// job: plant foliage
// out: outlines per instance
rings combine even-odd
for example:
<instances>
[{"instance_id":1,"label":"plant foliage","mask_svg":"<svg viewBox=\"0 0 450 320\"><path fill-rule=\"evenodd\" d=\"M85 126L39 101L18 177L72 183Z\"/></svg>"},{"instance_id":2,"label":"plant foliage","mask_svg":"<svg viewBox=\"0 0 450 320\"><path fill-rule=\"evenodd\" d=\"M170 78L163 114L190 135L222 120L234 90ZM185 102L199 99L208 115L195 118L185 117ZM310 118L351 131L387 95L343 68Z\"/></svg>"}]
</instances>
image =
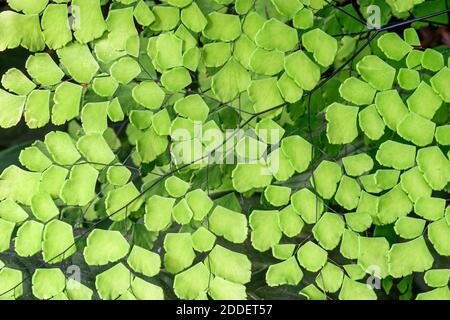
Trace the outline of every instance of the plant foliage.
<instances>
[{"instance_id":1,"label":"plant foliage","mask_svg":"<svg viewBox=\"0 0 450 320\"><path fill-rule=\"evenodd\" d=\"M449 299L450 211L447 205L450 177L450 62L447 47L422 48L416 29L429 24L448 24L449 1L435 0L338 1L318 0L57 0L7 0L9 7L0 13L0 52L21 46L30 53L22 69L11 68L1 76L0 103L0 128L11 128L23 122L31 129L57 127L21 150L18 163L8 166L0 175L0 299L36 298L41 299L303 299ZM381 9L380 26L366 25L373 5Z\"/></svg>"}]
</instances>

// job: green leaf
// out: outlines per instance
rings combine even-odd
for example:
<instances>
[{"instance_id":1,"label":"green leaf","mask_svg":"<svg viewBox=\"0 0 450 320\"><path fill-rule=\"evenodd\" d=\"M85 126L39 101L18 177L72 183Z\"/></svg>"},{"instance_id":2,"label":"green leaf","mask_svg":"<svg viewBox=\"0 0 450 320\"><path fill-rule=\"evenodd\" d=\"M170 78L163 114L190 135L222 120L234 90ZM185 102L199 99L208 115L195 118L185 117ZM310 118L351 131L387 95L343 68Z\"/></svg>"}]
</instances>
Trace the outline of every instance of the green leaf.
<instances>
[{"instance_id":1,"label":"green leaf","mask_svg":"<svg viewBox=\"0 0 450 320\"><path fill-rule=\"evenodd\" d=\"M167 137L158 135L153 128L148 129L150 130L146 130L137 142L137 151L139 154L143 163L149 163L155 160L159 155L163 154L166 150L168 145L168 141Z\"/></svg>"},{"instance_id":2,"label":"green leaf","mask_svg":"<svg viewBox=\"0 0 450 320\"><path fill-rule=\"evenodd\" d=\"M42 173L41 181L39 186L40 190L49 194L54 198L59 198L60 192L68 174L69 170L56 165L52 165Z\"/></svg>"},{"instance_id":3,"label":"green leaf","mask_svg":"<svg viewBox=\"0 0 450 320\"><path fill-rule=\"evenodd\" d=\"M326 264L317 276L315 280L316 284L320 289L324 291L333 293L338 291L341 287L344 277L344 273L341 268L329 262L326 263Z\"/></svg>"},{"instance_id":4,"label":"green leaf","mask_svg":"<svg viewBox=\"0 0 450 320\"><path fill-rule=\"evenodd\" d=\"M23 286L22 284L23 280L22 271L16 270L2 266L0 269L0 300L7 300L16 299L22 296L23 292Z\"/></svg>"},{"instance_id":5,"label":"green leaf","mask_svg":"<svg viewBox=\"0 0 450 320\"><path fill-rule=\"evenodd\" d=\"M192 210L189 207L186 200L183 198L173 207L172 212L172 216L176 222L182 225L187 224L192 220L193 214Z\"/></svg>"},{"instance_id":6,"label":"green leaf","mask_svg":"<svg viewBox=\"0 0 450 320\"><path fill-rule=\"evenodd\" d=\"M68 279L67 279L65 292L69 300L91 300L93 295L93 291L91 289L77 281L70 278Z\"/></svg>"},{"instance_id":7,"label":"green leaf","mask_svg":"<svg viewBox=\"0 0 450 320\"><path fill-rule=\"evenodd\" d=\"M381 91L391 89L394 81L395 74L396 72L394 68L382 60L378 56L372 55L366 56L358 62L356 67L358 72L364 80L370 84L374 88Z\"/></svg>"},{"instance_id":8,"label":"green leaf","mask_svg":"<svg viewBox=\"0 0 450 320\"><path fill-rule=\"evenodd\" d=\"M187 299L192 300L197 298L202 294L206 292L209 286L210 278L210 272L206 266L201 262L188 269L176 275L174 281L174 291L176 295L179 299Z\"/></svg>"},{"instance_id":9,"label":"green leaf","mask_svg":"<svg viewBox=\"0 0 450 320\"><path fill-rule=\"evenodd\" d=\"M312 230L314 237L318 242L320 246L327 250L333 250L339 243L345 227L344 219L339 215L328 212L326 212L314 226Z\"/></svg>"},{"instance_id":10,"label":"green leaf","mask_svg":"<svg viewBox=\"0 0 450 320\"><path fill-rule=\"evenodd\" d=\"M141 68L137 61L129 57L124 57L119 60L113 63L110 68L110 74L118 83L123 84L127 84L137 77L141 72Z\"/></svg>"},{"instance_id":11,"label":"green leaf","mask_svg":"<svg viewBox=\"0 0 450 320\"><path fill-rule=\"evenodd\" d=\"M417 295L416 300L446 300L450 299L450 291L449 289L445 287L440 287L442 288L437 288L427 292L420 293Z\"/></svg>"},{"instance_id":12,"label":"green leaf","mask_svg":"<svg viewBox=\"0 0 450 320\"><path fill-rule=\"evenodd\" d=\"M398 125L397 130L399 135L408 141L412 141L415 145L420 146L425 146L429 144L433 141L434 137L435 129L435 123L424 118L418 115L411 111Z\"/></svg>"},{"instance_id":13,"label":"green leaf","mask_svg":"<svg viewBox=\"0 0 450 320\"><path fill-rule=\"evenodd\" d=\"M324 199L331 199L335 193L339 182L341 180L342 172L340 166L336 163L330 161L324 160L318 165L310 179L311 183L315 187L315 191Z\"/></svg>"},{"instance_id":14,"label":"green leaf","mask_svg":"<svg viewBox=\"0 0 450 320\"><path fill-rule=\"evenodd\" d=\"M281 149L283 154L288 158L289 162L294 169L299 173L301 173L307 170L309 166L312 159L312 145L308 141L297 135L293 135L282 139L281 144Z\"/></svg>"},{"instance_id":15,"label":"green leaf","mask_svg":"<svg viewBox=\"0 0 450 320\"><path fill-rule=\"evenodd\" d=\"M277 259L282 260L286 260L293 256L294 250L296 249L296 245L294 244L277 244L272 247L272 255Z\"/></svg>"},{"instance_id":16,"label":"green leaf","mask_svg":"<svg viewBox=\"0 0 450 320\"><path fill-rule=\"evenodd\" d=\"M430 241L433 245L436 251L442 256L450 256L450 225L447 223L445 218L439 220L432 223L428 226L428 236Z\"/></svg>"},{"instance_id":17,"label":"green leaf","mask_svg":"<svg viewBox=\"0 0 450 320\"><path fill-rule=\"evenodd\" d=\"M33 90L28 96L25 105L24 117L27 124L29 128L38 128L42 127L48 123L50 119L49 109L50 97L50 90ZM55 106L54 104L53 109L54 111Z\"/></svg>"},{"instance_id":18,"label":"green leaf","mask_svg":"<svg viewBox=\"0 0 450 320\"><path fill-rule=\"evenodd\" d=\"M105 265L111 262L115 262L127 255L129 251L130 247L127 241L119 231L113 231L96 229L91 232L87 238L87 244L83 252L84 259L88 265Z\"/></svg>"},{"instance_id":19,"label":"green leaf","mask_svg":"<svg viewBox=\"0 0 450 320\"><path fill-rule=\"evenodd\" d=\"M361 189L358 183L355 179L346 176L342 176L339 186L335 195L335 199L337 203L346 209L349 210L356 208L358 204Z\"/></svg>"},{"instance_id":20,"label":"green leaf","mask_svg":"<svg viewBox=\"0 0 450 320\"><path fill-rule=\"evenodd\" d=\"M436 72L444 67L444 58L442 54L438 51L430 48L428 48L423 52L421 63L423 68Z\"/></svg>"},{"instance_id":21,"label":"green leaf","mask_svg":"<svg viewBox=\"0 0 450 320\"><path fill-rule=\"evenodd\" d=\"M412 208L412 203L405 192L402 189L400 185L398 185L392 189L379 197L378 208L378 212L377 216L382 224L389 224L395 222L399 217L404 216L411 212Z\"/></svg>"},{"instance_id":22,"label":"green leaf","mask_svg":"<svg viewBox=\"0 0 450 320\"><path fill-rule=\"evenodd\" d=\"M210 251L213 247L215 243L216 239L216 236L207 229L203 227L199 227L192 235L192 241L193 247L196 251L203 252Z\"/></svg>"},{"instance_id":23,"label":"green leaf","mask_svg":"<svg viewBox=\"0 0 450 320\"><path fill-rule=\"evenodd\" d=\"M92 134L102 134L107 128L107 112L108 102L98 102L96 103L87 103L83 108L81 112L81 116L82 126L84 131L87 135Z\"/></svg>"},{"instance_id":24,"label":"green leaf","mask_svg":"<svg viewBox=\"0 0 450 320\"><path fill-rule=\"evenodd\" d=\"M286 73L293 79L298 86L304 90L310 91L317 85L320 79L320 68L312 61L308 57L304 52L300 51L296 51L285 58L285 63L284 65Z\"/></svg>"},{"instance_id":25,"label":"green leaf","mask_svg":"<svg viewBox=\"0 0 450 320\"><path fill-rule=\"evenodd\" d=\"M201 189L198 189L188 192L185 197L187 201L189 206L194 214L194 220L201 221L209 212L212 208L214 204L212 200L208 196L206 192Z\"/></svg>"},{"instance_id":26,"label":"green leaf","mask_svg":"<svg viewBox=\"0 0 450 320\"><path fill-rule=\"evenodd\" d=\"M309 29L313 27L314 23L314 15L313 11L306 8L304 8L296 12L295 16L293 18L293 24L295 28L303 30Z\"/></svg>"},{"instance_id":27,"label":"green leaf","mask_svg":"<svg viewBox=\"0 0 450 320\"><path fill-rule=\"evenodd\" d=\"M70 27L68 16L68 6L64 4L49 4L46 8L42 16L41 22L42 30L44 36L45 42L48 47L52 49L58 49L63 47L72 40L72 33Z\"/></svg>"},{"instance_id":28,"label":"green leaf","mask_svg":"<svg viewBox=\"0 0 450 320\"><path fill-rule=\"evenodd\" d=\"M413 273L414 272L422 272L431 268L434 260L427 247L424 239L422 236L407 242L393 244L389 252L388 256L389 274L395 278L403 277ZM410 254L414 251L414 255Z\"/></svg>"},{"instance_id":29,"label":"green leaf","mask_svg":"<svg viewBox=\"0 0 450 320\"><path fill-rule=\"evenodd\" d=\"M345 221L349 228L356 232L363 232L370 228L370 225L371 227L373 221L371 215L367 213L363 212L351 212L353 213L348 213L344 215Z\"/></svg>"},{"instance_id":30,"label":"green leaf","mask_svg":"<svg viewBox=\"0 0 450 320\"><path fill-rule=\"evenodd\" d=\"M304 188L299 191L293 194L291 198L291 202L294 209L302 218L307 224L312 224L317 222L320 217L322 213L324 208L323 201L316 195L308 189Z\"/></svg>"},{"instance_id":31,"label":"green leaf","mask_svg":"<svg viewBox=\"0 0 450 320\"><path fill-rule=\"evenodd\" d=\"M371 274L375 277L380 278L385 278L388 274L388 258L389 244L387 240L383 237L363 237L358 237L359 243L359 251L357 259L358 264L360 265L365 272Z\"/></svg>"},{"instance_id":32,"label":"green leaf","mask_svg":"<svg viewBox=\"0 0 450 320\"><path fill-rule=\"evenodd\" d=\"M288 237L292 237L297 236L301 232L303 228L305 223L303 221L294 209L291 204L280 211L278 215L278 220L279 226L282 232Z\"/></svg>"},{"instance_id":33,"label":"green leaf","mask_svg":"<svg viewBox=\"0 0 450 320\"><path fill-rule=\"evenodd\" d=\"M309 284L301 290L300 290L299 294L305 297L309 300L325 300L327 299L326 295L323 291L319 289L313 284Z\"/></svg>"},{"instance_id":34,"label":"green leaf","mask_svg":"<svg viewBox=\"0 0 450 320\"><path fill-rule=\"evenodd\" d=\"M449 103L450 101L450 92L447 85L446 85L450 80L450 70L448 67L444 67L430 79L430 81L431 85L435 92L437 92L442 100L444 100L444 102Z\"/></svg>"},{"instance_id":35,"label":"green leaf","mask_svg":"<svg viewBox=\"0 0 450 320\"><path fill-rule=\"evenodd\" d=\"M282 110L280 107L284 106L284 101L277 86L277 78L273 77L257 80L251 81L250 85L247 90L248 92L249 99L254 103L253 108L257 113L264 113L263 117L272 117L279 114ZM266 113L271 110L274 110L268 113Z\"/></svg>"},{"instance_id":36,"label":"green leaf","mask_svg":"<svg viewBox=\"0 0 450 320\"><path fill-rule=\"evenodd\" d=\"M432 190L425 179L423 175L420 171L418 167L414 167L405 172L401 174L400 181L401 179L401 185L403 189L408 195L413 202L416 202L418 198L425 196L431 196Z\"/></svg>"},{"instance_id":37,"label":"green leaf","mask_svg":"<svg viewBox=\"0 0 450 320\"><path fill-rule=\"evenodd\" d=\"M232 173L232 180L233 186L237 192L246 192L252 189L257 188L263 188L269 185L272 181L272 177L266 164L261 161L254 163L238 163Z\"/></svg>"},{"instance_id":38,"label":"green leaf","mask_svg":"<svg viewBox=\"0 0 450 320\"><path fill-rule=\"evenodd\" d=\"M118 87L118 83L111 77L110 76L106 76L104 77L98 77L93 80L92 85L93 90L99 95L103 97L111 97L116 91Z\"/></svg>"},{"instance_id":39,"label":"green leaf","mask_svg":"<svg viewBox=\"0 0 450 320\"><path fill-rule=\"evenodd\" d=\"M60 197L67 205L76 205L83 206L89 203L95 196L95 188L98 176L98 171L88 164L81 164L83 165L78 165L73 168L70 173L69 179L65 181L63 185L61 190Z\"/></svg>"},{"instance_id":40,"label":"green leaf","mask_svg":"<svg viewBox=\"0 0 450 320\"><path fill-rule=\"evenodd\" d=\"M20 226L17 232L17 236L15 239L15 250L19 256L24 257L29 257L34 255L42 250L42 237L44 225L38 222L31 220L25 222L22 226Z\"/></svg>"},{"instance_id":41,"label":"green leaf","mask_svg":"<svg viewBox=\"0 0 450 320\"><path fill-rule=\"evenodd\" d=\"M385 124L383 120L380 116L375 105L373 104L359 112L358 117L359 126L368 138L372 140L376 140L380 139L383 135L385 130Z\"/></svg>"},{"instance_id":42,"label":"green leaf","mask_svg":"<svg viewBox=\"0 0 450 320\"><path fill-rule=\"evenodd\" d=\"M1 89L0 90L0 102L3 106L7 106L3 110L2 114L0 116L0 128L9 128L14 126L20 121L21 117L24 107L26 96L17 96L9 93Z\"/></svg>"},{"instance_id":43,"label":"green leaf","mask_svg":"<svg viewBox=\"0 0 450 320\"><path fill-rule=\"evenodd\" d=\"M1 81L2 86L6 89L16 94L21 95L25 95L31 92L36 86L32 81L28 79L28 77L23 74L23 72L15 68L11 68L2 76Z\"/></svg>"},{"instance_id":44,"label":"green leaf","mask_svg":"<svg viewBox=\"0 0 450 320\"><path fill-rule=\"evenodd\" d=\"M245 286L226 280L220 277L216 277L211 281L210 288L210 296L215 300L245 300L247 297L246 290Z\"/></svg>"},{"instance_id":45,"label":"green leaf","mask_svg":"<svg viewBox=\"0 0 450 320\"><path fill-rule=\"evenodd\" d=\"M11 222L16 223L22 222L28 218L28 214L27 213L22 207L12 200L11 199L7 199L0 202L0 218Z\"/></svg>"},{"instance_id":46,"label":"green leaf","mask_svg":"<svg viewBox=\"0 0 450 320\"><path fill-rule=\"evenodd\" d=\"M192 81L191 77L187 69L183 67L177 67L163 73L161 77L161 82L164 87L169 91L173 93L180 91L190 85Z\"/></svg>"},{"instance_id":47,"label":"green leaf","mask_svg":"<svg viewBox=\"0 0 450 320\"><path fill-rule=\"evenodd\" d=\"M394 228L396 233L400 236L405 239L413 239L421 235L422 235L425 225L426 221L422 219L415 218L409 217L400 217L396 222Z\"/></svg>"},{"instance_id":48,"label":"green leaf","mask_svg":"<svg viewBox=\"0 0 450 320\"><path fill-rule=\"evenodd\" d=\"M180 9L168 6L152 6L152 10L155 16L155 21L150 25L151 30L158 31L169 31L173 29L178 25L180 18Z\"/></svg>"},{"instance_id":49,"label":"green leaf","mask_svg":"<svg viewBox=\"0 0 450 320\"><path fill-rule=\"evenodd\" d=\"M334 61L337 51L338 47L337 40L329 35L325 32L320 29L314 29L307 32L302 35L302 44L309 52L313 53L314 58L321 66L326 67L330 66Z\"/></svg>"},{"instance_id":50,"label":"green leaf","mask_svg":"<svg viewBox=\"0 0 450 320\"><path fill-rule=\"evenodd\" d=\"M212 213L210 214L209 219L209 227L212 232L218 236L222 236L229 241L236 243L240 243L244 242L247 237L248 230L247 225L247 220L246 216L238 212L225 208L221 206L216 206Z\"/></svg>"},{"instance_id":51,"label":"green leaf","mask_svg":"<svg viewBox=\"0 0 450 320\"><path fill-rule=\"evenodd\" d=\"M154 22L155 20L155 16L147 4L143 1L139 1L137 5L136 5L134 9L134 13L133 13L136 20L140 25L144 26L148 26Z\"/></svg>"},{"instance_id":52,"label":"green leaf","mask_svg":"<svg viewBox=\"0 0 450 320\"><path fill-rule=\"evenodd\" d=\"M206 67L215 68L219 67L226 63L229 58L230 58L231 54L231 44L226 42L214 42L203 45L205 46L202 49L202 55Z\"/></svg>"},{"instance_id":53,"label":"green leaf","mask_svg":"<svg viewBox=\"0 0 450 320\"><path fill-rule=\"evenodd\" d=\"M342 161L345 171L347 175L356 177L360 176L369 171L373 168L374 164L373 160L368 154L364 153L359 153L359 154L343 157Z\"/></svg>"},{"instance_id":54,"label":"green leaf","mask_svg":"<svg viewBox=\"0 0 450 320\"><path fill-rule=\"evenodd\" d=\"M291 189L288 187L273 185L269 185L264 191L264 195L268 202L274 206L277 207L285 205L289 203L289 201L291 193Z\"/></svg>"},{"instance_id":55,"label":"green leaf","mask_svg":"<svg viewBox=\"0 0 450 320\"><path fill-rule=\"evenodd\" d=\"M32 197L31 202L31 209L34 216L39 220L43 222L46 222L53 218L59 214L59 210L49 194L41 192L39 192Z\"/></svg>"},{"instance_id":56,"label":"green leaf","mask_svg":"<svg viewBox=\"0 0 450 320\"><path fill-rule=\"evenodd\" d=\"M39 184L41 173L34 173L23 170L13 164L4 170L0 176L0 199L4 200L8 198L21 204L30 205L32 197L39 191Z\"/></svg>"},{"instance_id":57,"label":"green leaf","mask_svg":"<svg viewBox=\"0 0 450 320\"><path fill-rule=\"evenodd\" d=\"M424 278L425 281L428 286L436 288L439 287L443 287L447 285L450 277L450 269L433 269L435 270L430 270L425 273Z\"/></svg>"},{"instance_id":58,"label":"green leaf","mask_svg":"<svg viewBox=\"0 0 450 320\"><path fill-rule=\"evenodd\" d=\"M249 223L252 230L251 236L251 240L253 247L259 251L263 252L269 250L273 245L278 244L281 239L282 233L278 221L278 211L270 210L254 210L250 215L249 219Z\"/></svg>"},{"instance_id":59,"label":"green leaf","mask_svg":"<svg viewBox=\"0 0 450 320\"><path fill-rule=\"evenodd\" d=\"M74 145L72 140L68 134L64 132L58 131L54 131L49 133L45 137L45 144L54 161L59 164L63 165L72 164L76 162L81 156L78 152Z\"/></svg>"},{"instance_id":60,"label":"green leaf","mask_svg":"<svg viewBox=\"0 0 450 320\"><path fill-rule=\"evenodd\" d=\"M277 85L280 92L285 101L290 103L294 103L298 101L302 98L303 94L303 90L297 85L293 79L288 76L286 72L278 79Z\"/></svg>"},{"instance_id":61,"label":"green leaf","mask_svg":"<svg viewBox=\"0 0 450 320\"><path fill-rule=\"evenodd\" d=\"M167 272L175 274L180 272L192 265L195 255L192 245L192 241L191 234L187 233L169 233L165 236L164 243L165 254L164 257L164 265Z\"/></svg>"},{"instance_id":62,"label":"green leaf","mask_svg":"<svg viewBox=\"0 0 450 320\"><path fill-rule=\"evenodd\" d=\"M396 90L390 90L377 93L375 100L376 107L381 116L382 116L385 123L391 130L396 131L398 125L408 113L408 111L399 94Z\"/></svg>"},{"instance_id":63,"label":"green leaf","mask_svg":"<svg viewBox=\"0 0 450 320\"><path fill-rule=\"evenodd\" d=\"M203 14L201 10L196 3L197 2L192 2L190 5L185 8L182 9L181 14L181 20L185 26L194 32L200 32L204 30L208 22L206 18Z\"/></svg>"},{"instance_id":64,"label":"green leaf","mask_svg":"<svg viewBox=\"0 0 450 320\"><path fill-rule=\"evenodd\" d=\"M401 87L402 88L406 90L413 90L417 88L419 86L420 82L420 75L418 71L404 68L401 68L398 73L397 76L397 81Z\"/></svg>"},{"instance_id":65,"label":"green leaf","mask_svg":"<svg viewBox=\"0 0 450 320\"><path fill-rule=\"evenodd\" d=\"M446 204L444 199L433 197L425 196L418 198L414 205L414 212L418 215L422 217L427 220L435 221L440 219L444 217L444 213Z\"/></svg>"},{"instance_id":66,"label":"green leaf","mask_svg":"<svg viewBox=\"0 0 450 320\"><path fill-rule=\"evenodd\" d=\"M400 170L408 169L414 166L415 161L416 149L414 146L400 143L392 140L389 140L381 144L376 154L376 160L382 165L387 167L391 167L395 169Z\"/></svg>"},{"instance_id":67,"label":"green leaf","mask_svg":"<svg viewBox=\"0 0 450 320\"><path fill-rule=\"evenodd\" d=\"M215 74L212 78L212 82L211 87L216 97L222 102L229 102L235 99L238 94L246 90L250 84L251 80L250 75L246 69L233 58L231 58L220 71Z\"/></svg>"},{"instance_id":68,"label":"green leaf","mask_svg":"<svg viewBox=\"0 0 450 320\"><path fill-rule=\"evenodd\" d=\"M187 118L193 121L199 121L203 122L207 119L209 112L209 108L201 96L197 94L192 94L194 95L189 95L179 100L174 104L174 108L176 112L182 116Z\"/></svg>"},{"instance_id":69,"label":"green leaf","mask_svg":"<svg viewBox=\"0 0 450 320\"><path fill-rule=\"evenodd\" d=\"M442 152L439 147L435 146L423 148L417 152L417 163L420 170L423 174L425 179L430 186L434 190L442 190L447 185L450 180L450 164L448 160Z\"/></svg>"},{"instance_id":70,"label":"green leaf","mask_svg":"<svg viewBox=\"0 0 450 320\"><path fill-rule=\"evenodd\" d=\"M133 274L121 263L119 263L101 273L96 276L95 285L97 292L101 299L106 300L112 300L116 299L123 294L128 290L133 279Z\"/></svg>"},{"instance_id":71,"label":"green leaf","mask_svg":"<svg viewBox=\"0 0 450 320\"><path fill-rule=\"evenodd\" d=\"M367 83L359 79L354 77L350 77L343 82L339 88L339 91L342 97L347 101L353 103L357 105L367 105L371 104L375 96L376 90Z\"/></svg>"},{"instance_id":72,"label":"green leaf","mask_svg":"<svg viewBox=\"0 0 450 320\"><path fill-rule=\"evenodd\" d=\"M251 277L251 263L247 256L243 254L232 251L226 248L219 245L216 245L210 253L205 263L210 269L213 274L224 279L240 284L244 284L249 282Z\"/></svg>"},{"instance_id":73,"label":"green leaf","mask_svg":"<svg viewBox=\"0 0 450 320\"><path fill-rule=\"evenodd\" d=\"M369 287L366 283L362 283L352 280L346 276L344 276L342 286L339 295L339 300L376 300L377 296L373 290L373 289Z\"/></svg>"},{"instance_id":74,"label":"green leaf","mask_svg":"<svg viewBox=\"0 0 450 320\"><path fill-rule=\"evenodd\" d=\"M36 146L32 146L22 150L19 156L19 160L22 165L31 171L37 171L41 172L48 168L52 163L48 157Z\"/></svg>"},{"instance_id":75,"label":"green leaf","mask_svg":"<svg viewBox=\"0 0 450 320\"><path fill-rule=\"evenodd\" d=\"M437 110L439 109L442 103L442 100L437 93L433 90L431 86L422 81L415 91L411 94L407 100L407 104L409 109L413 112L427 119L432 119Z\"/></svg>"},{"instance_id":76,"label":"green leaf","mask_svg":"<svg viewBox=\"0 0 450 320\"><path fill-rule=\"evenodd\" d=\"M60 293L64 290L66 285L66 281L63 272L59 269L55 268L47 269L42 269L40 268L35 270L32 279L32 291L34 296L39 299L44 300L50 299Z\"/></svg>"},{"instance_id":77,"label":"green leaf","mask_svg":"<svg viewBox=\"0 0 450 320\"><path fill-rule=\"evenodd\" d=\"M299 249L297 253L297 257L300 264L303 267L307 270L313 272L317 272L326 264L328 255L326 251L316 244L310 241L309 241L302 245Z\"/></svg>"},{"instance_id":78,"label":"green leaf","mask_svg":"<svg viewBox=\"0 0 450 320\"><path fill-rule=\"evenodd\" d=\"M0 220L0 229L1 233L0 240L0 252L4 252L10 248L10 243L13 231L14 231L15 223L1 219Z\"/></svg>"},{"instance_id":79,"label":"green leaf","mask_svg":"<svg viewBox=\"0 0 450 320\"><path fill-rule=\"evenodd\" d=\"M450 125L443 125L445 126L440 126L436 128L435 134L435 138L437 142L441 145L450 145Z\"/></svg>"},{"instance_id":80,"label":"green leaf","mask_svg":"<svg viewBox=\"0 0 450 320\"><path fill-rule=\"evenodd\" d=\"M60 262L68 258L73 255L76 251L76 249L72 226L70 224L57 220L53 220L45 225L43 233L42 250L43 258L45 262L53 264Z\"/></svg>"},{"instance_id":81,"label":"green leaf","mask_svg":"<svg viewBox=\"0 0 450 320\"><path fill-rule=\"evenodd\" d=\"M258 46L263 48L267 50L278 50L282 52L293 51L298 44L298 38L297 31L293 28L287 25L276 19L272 18L263 23L261 29L256 33L255 41Z\"/></svg>"},{"instance_id":82,"label":"green leaf","mask_svg":"<svg viewBox=\"0 0 450 320\"><path fill-rule=\"evenodd\" d=\"M275 264L270 265L267 271L266 276L266 280L267 284L271 287L283 285L296 285L300 282L303 277L303 273L300 268L294 256L285 261Z\"/></svg>"},{"instance_id":83,"label":"green leaf","mask_svg":"<svg viewBox=\"0 0 450 320\"><path fill-rule=\"evenodd\" d=\"M393 60L398 61L404 58L408 53L412 51L413 47L401 38L398 34L393 32L390 32L385 34L378 38L377 42L378 46L383 52L387 57Z\"/></svg>"},{"instance_id":84,"label":"green leaf","mask_svg":"<svg viewBox=\"0 0 450 320\"><path fill-rule=\"evenodd\" d=\"M159 231L167 229L170 225L172 221L171 220L172 209L175 203L175 199L163 197L156 195L154 195L147 200L146 205L145 225L149 231Z\"/></svg>"},{"instance_id":85,"label":"green leaf","mask_svg":"<svg viewBox=\"0 0 450 320\"><path fill-rule=\"evenodd\" d=\"M345 258L350 259L357 259L359 255L359 236L356 232L346 229L345 228L343 235L342 234L342 239L340 247L340 252Z\"/></svg>"},{"instance_id":86,"label":"green leaf","mask_svg":"<svg viewBox=\"0 0 450 320\"><path fill-rule=\"evenodd\" d=\"M56 89L54 97L53 96L54 104L52 110L52 123L57 125L61 125L79 115L79 110L83 91L83 87L69 82L62 82Z\"/></svg>"},{"instance_id":87,"label":"green leaf","mask_svg":"<svg viewBox=\"0 0 450 320\"><path fill-rule=\"evenodd\" d=\"M281 72L284 68L284 55L281 51L275 50L270 51L260 48L256 48L251 54L249 60L249 69L256 73L264 75L271 76L275 75Z\"/></svg>"},{"instance_id":88,"label":"green leaf","mask_svg":"<svg viewBox=\"0 0 450 320\"><path fill-rule=\"evenodd\" d=\"M72 25L74 32L74 36L78 42L83 43L87 43L102 36L107 27L103 17L99 0L72 0L72 6L77 8L77 13L74 20Z\"/></svg>"},{"instance_id":89,"label":"green leaf","mask_svg":"<svg viewBox=\"0 0 450 320\"><path fill-rule=\"evenodd\" d=\"M326 120L328 121L327 128L327 133L328 141L333 144L344 144L351 143L358 135L357 124L358 108L337 103L334 103L327 107L326 112Z\"/></svg>"},{"instance_id":90,"label":"green leaf","mask_svg":"<svg viewBox=\"0 0 450 320\"><path fill-rule=\"evenodd\" d=\"M203 31L204 36L211 40L224 41L226 42L236 40L240 36L241 32L241 25L240 21L239 16L235 15L227 14L217 12L213 12L207 15L207 24Z\"/></svg>"},{"instance_id":91,"label":"green leaf","mask_svg":"<svg viewBox=\"0 0 450 320\"><path fill-rule=\"evenodd\" d=\"M391 169L380 169L378 170L377 170L374 177L375 177L375 182L378 188L382 190L387 190L391 189L397 185L400 173L400 171Z\"/></svg>"}]
</instances>

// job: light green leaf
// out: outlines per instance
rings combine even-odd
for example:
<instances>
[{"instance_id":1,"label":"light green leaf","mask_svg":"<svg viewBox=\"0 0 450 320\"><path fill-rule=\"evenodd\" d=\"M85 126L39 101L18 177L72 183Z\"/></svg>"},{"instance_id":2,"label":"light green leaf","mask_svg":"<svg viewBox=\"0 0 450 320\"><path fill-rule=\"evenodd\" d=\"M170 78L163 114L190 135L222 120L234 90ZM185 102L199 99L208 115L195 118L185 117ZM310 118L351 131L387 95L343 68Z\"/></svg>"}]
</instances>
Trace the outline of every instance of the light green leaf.
<instances>
[{"instance_id":1,"label":"light green leaf","mask_svg":"<svg viewBox=\"0 0 450 320\"><path fill-rule=\"evenodd\" d=\"M266 280L267 284L271 287L283 285L296 285L300 282L303 277L303 273L300 268L294 256L285 261L275 264L270 265L267 271L266 276Z\"/></svg>"},{"instance_id":2,"label":"light green leaf","mask_svg":"<svg viewBox=\"0 0 450 320\"><path fill-rule=\"evenodd\" d=\"M422 272L430 269L434 261L434 260L427 247L423 236L407 242L393 244L389 252L388 256L389 274L395 278L403 277L413 273L414 272ZM415 252L412 256L411 252Z\"/></svg>"},{"instance_id":3,"label":"light green leaf","mask_svg":"<svg viewBox=\"0 0 450 320\"><path fill-rule=\"evenodd\" d=\"M209 217L209 227L212 232L218 236L222 236L226 239L234 243L240 243L244 242L247 237L248 228L247 227L247 220L246 216L238 212L225 208L221 206L217 206L213 211Z\"/></svg>"},{"instance_id":4,"label":"light green leaf","mask_svg":"<svg viewBox=\"0 0 450 320\"><path fill-rule=\"evenodd\" d=\"M314 226L312 230L315 239L319 242L320 246L327 250L333 250L339 243L345 227L344 219L339 215L328 212L326 212Z\"/></svg>"},{"instance_id":5,"label":"light green leaf","mask_svg":"<svg viewBox=\"0 0 450 320\"><path fill-rule=\"evenodd\" d=\"M392 140L387 141L382 143L377 151L376 156L376 160L382 165L387 167L391 167L395 169L400 170L408 169L414 166L415 162L416 149L415 146L400 143Z\"/></svg>"},{"instance_id":6,"label":"light green leaf","mask_svg":"<svg viewBox=\"0 0 450 320\"><path fill-rule=\"evenodd\" d=\"M326 264L328 255L326 251L316 244L310 241L309 241L302 245L299 249L297 253L297 257L300 264L303 267L307 270L313 272L317 272Z\"/></svg>"},{"instance_id":7,"label":"light green leaf","mask_svg":"<svg viewBox=\"0 0 450 320\"><path fill-rule=\"evenodd\" d=\"M104 265L111 262L115 262L127 255L130 247L127 241L119 231L113 231L97 229L94 229L87 238L87 244L83 251L83 255L87 264L90 265Z\"/></svg>"},{"instance_id":8,"label":"light green leaf","mask_svg":"<svg viewBox=\"0 0 450 320\"><path fill-rule=\"evenodd\" d=\"M32 289L33 295L37 298L42 300L46 300L51 298L62 292L65 288L66 284L65 277L63 273L60 269L55 268L47 269L42 269L40 268L35 270L32 279Z\"/></svg>"}]
</instances>

